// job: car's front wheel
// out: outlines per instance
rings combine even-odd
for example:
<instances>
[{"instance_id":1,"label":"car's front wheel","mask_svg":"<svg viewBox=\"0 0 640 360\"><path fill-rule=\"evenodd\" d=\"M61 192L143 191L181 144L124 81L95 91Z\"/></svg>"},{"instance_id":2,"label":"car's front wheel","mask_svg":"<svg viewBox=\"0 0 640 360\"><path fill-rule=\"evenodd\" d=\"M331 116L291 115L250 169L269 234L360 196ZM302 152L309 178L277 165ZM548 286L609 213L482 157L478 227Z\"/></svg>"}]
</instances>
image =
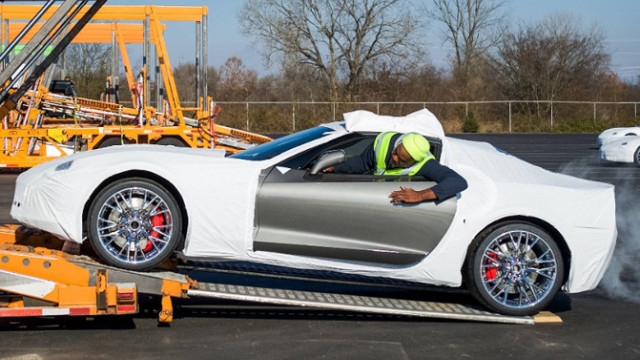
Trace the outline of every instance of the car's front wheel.
<instances>
[{"instance_id":1,"label":"car's front wheel","mask_svg":"<svg viewBox=\"0 0 640 360\"><path fill-rule=\"evenodd\" d=\"M640 147L638 147L634 153L634 163L636 166L640 167Z\"/></svg>"},{"instance_id":2,"label":"car's front wheel","mask_svg":"<svg viewBox=\"0 0 640 360\"><path fill-rule=\"evenodd\" d=\"M178 203L169 191L157 182L143 178L129 178L116 181L107 186L96 196L89 209L87 228L90 242L98 256L108 264L122 268L139 271L149 270L167 259L182 240L182 217Z\"/></svg>"},{"instance_id":3,"label":"car's front wheel","mask_svg":"<svg viewBox=\"0 0 640 360\"><path fill-rule=\"evenodd\" d=\"M523 222L511 222L488 230L480 234L472 244L465 265L465 280L471 292L477 300L490 309L501 314L516 316L532 315L543 309L552 299L560 288L564 274L564 265L561 252L553 237L537 226Z\"/></svg>"}]
</instances>

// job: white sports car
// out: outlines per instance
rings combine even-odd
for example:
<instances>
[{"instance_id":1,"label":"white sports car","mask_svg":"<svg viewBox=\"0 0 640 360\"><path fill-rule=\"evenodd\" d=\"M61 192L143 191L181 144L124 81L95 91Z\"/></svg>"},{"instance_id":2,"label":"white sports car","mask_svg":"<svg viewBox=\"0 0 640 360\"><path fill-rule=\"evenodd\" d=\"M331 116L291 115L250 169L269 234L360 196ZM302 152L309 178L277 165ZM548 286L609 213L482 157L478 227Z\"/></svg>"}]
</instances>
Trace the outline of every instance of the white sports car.
<instances>
[{"instance_id":1,"label":"white sports car","mask_svg":"<svg viewBox=\"0 0 640 360\"><path fill-rule=\"evenodd\" d=\"M345 121L327 124L281 138L229 157L209 150L136 145L115 147L71 155L35 167L18 177L11 215L18 221L79 243L88 238L96 253L108 264L135 270L148 270L163 261L178 248L187 257L247 261L299 268L325 270L455 287L464 283L480 302L497 312L513 315L533 314L545 306L562 286L567 292L579 292L596 288L611 258L616 238L614 186L553 173L499 151L489 144L446 137L438 120L427 109L402 117L380 116L364 111L345 114ZM388 195L402 185L421 190L435 184L421 178L328 173L321 170L359 154L383 131L421 133L430 140L434 157L466 178L469 189L443 202L426 202L415 205L390 203Z\"/></svg>"},{"instance_id":2,"label":"white sports car","mask_svg":"<svg viewBox=\"0 0 640 360\"><path fill-rule=\"evenodd\" d=\"M608 143L619 139L624 137L631 136L636 136L640 135L640 125L636 126L630 127L623 127L607 129L600 134L597 139L597 145L602 146L608 144Z\"/></svg>"},{"instance_id":3,"label":"white sports car","mask_svg":"<svg viewBox=\"0 0 640 360\"><path fill-rule=\"evenodd\" d=\"M633 163L640 168L640 136L625 136L603 144L599 150L599 159L605 161L614 162Z\"/></svg>"}]
</instances>

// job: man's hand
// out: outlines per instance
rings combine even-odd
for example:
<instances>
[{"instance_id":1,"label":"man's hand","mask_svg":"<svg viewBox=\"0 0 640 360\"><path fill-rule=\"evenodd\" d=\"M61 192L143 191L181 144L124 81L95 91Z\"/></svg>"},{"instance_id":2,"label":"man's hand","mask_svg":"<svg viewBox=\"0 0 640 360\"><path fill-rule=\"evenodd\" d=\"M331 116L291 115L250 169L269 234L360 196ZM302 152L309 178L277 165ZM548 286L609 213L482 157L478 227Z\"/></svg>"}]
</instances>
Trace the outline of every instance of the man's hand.
<instances>
[{"instance_id":1,"label":"man's hand","mask_svg":"<svg viewBox=\"0 0 640 360\"><path fill-rule=\"evenodd\" d=\"M401 186L401 190L393 191L389 196L391 202L398 203L400 202L405 203L419 203L425 201L434 200L437 198L434 192L430 189L426 189L421 191L417 191L411 188Z\"/></svg>"}]
</instances>

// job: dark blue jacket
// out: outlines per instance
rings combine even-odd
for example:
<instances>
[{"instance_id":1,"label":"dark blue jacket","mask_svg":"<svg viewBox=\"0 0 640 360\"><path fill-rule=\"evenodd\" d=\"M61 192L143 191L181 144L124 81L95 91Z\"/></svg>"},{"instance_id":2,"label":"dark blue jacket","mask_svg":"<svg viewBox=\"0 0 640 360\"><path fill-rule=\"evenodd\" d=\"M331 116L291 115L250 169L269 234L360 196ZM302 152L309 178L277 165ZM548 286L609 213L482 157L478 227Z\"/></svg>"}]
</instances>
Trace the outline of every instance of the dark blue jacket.
<instances>
[{"instance_id":1,"label":"dark blue jacket","mask_svg":"<svg viewBox=\"0 0 640 360\"><path fill-rule=\"evenodd\" d=\"M430 160L425 163L415 176L422 176L428 181L434 181L438 184L431 188L440 202L454 196L467 188L467 183L465 179L453 170L441 164L436 160ZM335 172L364 174L373 172L376 168L376 157L372 146L370 146L359 156L354 156L350 158L344 163L335 167ZM387 168L391 168L390 163L393 149L390 145L385 161ZM393 136L389 144L394 144L397 138L400 134ZM414 189L418 191L424 189Z\"/></svg>"}]
</instances>

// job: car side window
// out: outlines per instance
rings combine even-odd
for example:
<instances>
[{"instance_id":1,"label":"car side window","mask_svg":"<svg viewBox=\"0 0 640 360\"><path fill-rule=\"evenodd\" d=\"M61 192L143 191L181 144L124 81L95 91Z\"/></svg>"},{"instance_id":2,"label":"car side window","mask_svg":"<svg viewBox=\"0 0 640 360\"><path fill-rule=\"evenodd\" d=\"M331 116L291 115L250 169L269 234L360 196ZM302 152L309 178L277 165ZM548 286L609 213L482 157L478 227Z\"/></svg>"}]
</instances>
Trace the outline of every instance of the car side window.
<instances>
[{"instance_id":1,"label":"car side window","mask_svg":"<svg viewBox=\"0 0 640 360\"><path fill-rule=\"evenodd\" d=\"M336 173L326 173L319 175L315 180L308 176L307 180L327 182L421 182L428 181L423 176L391 175L378 176L372 173L360 174ZM344 147L334 147L329 150L341 149L346 152L348 158L355 156L360 156L367 148L372 146L377 134L371 134L355 142L347 144L342 144ZM431 145L431 151L434 156L439 162L442 146L441 140L428 137Z\"/></svg>"},{"instance_id":2,"label":"car side window","mask_svg":"<svg viewBox=\"0 0 640 360\"><path fill-rule=\"evenodd\" d=\"M367 146L371 146L375 137L374 135L366 135L355 133L354 134L350 134L320 146L307 150L288 159L279 164L279 166L287 167L293 169L303 169L310 168L318 157L327 151L340 149L346 151L347 157L358 156L365 150Z\"/></svg>"},{"instance_id":3,"label":"car side window","mask_svg":"<svg viewBox=\"0 0 640 360\"><path fill-rule=\"evenodd\" d=\"M349 144L341 149L345 151L348 158L355 156L359 156L369 147L373 146L373 141L374 143L375 137L373 136L368 136L352 144Z\"/></svg>"},{"instance_id":4,"label":"car side window","mask_svg":"<svg viewBox=\"0 0 640 360\"><path fill-rule=\"evenodd\" d=\"M302 170L311 168L319 156L328 151L335 150L344 150L348 158L361 155L368 147L372 146L377 134L373 133L361 134L363 133L353 133L311 149L307 150L288 159L277 165L289 168ZM314 176L310 176L306 179L311 181L334 182L353 182L384 181L388 182L407 181L427 181L421 176L378 176L371 174L326 173ZM441 142L437 139L428 138L431 144L431 151L438 160L441 152Z\"/></svg>"}]
</instances>

